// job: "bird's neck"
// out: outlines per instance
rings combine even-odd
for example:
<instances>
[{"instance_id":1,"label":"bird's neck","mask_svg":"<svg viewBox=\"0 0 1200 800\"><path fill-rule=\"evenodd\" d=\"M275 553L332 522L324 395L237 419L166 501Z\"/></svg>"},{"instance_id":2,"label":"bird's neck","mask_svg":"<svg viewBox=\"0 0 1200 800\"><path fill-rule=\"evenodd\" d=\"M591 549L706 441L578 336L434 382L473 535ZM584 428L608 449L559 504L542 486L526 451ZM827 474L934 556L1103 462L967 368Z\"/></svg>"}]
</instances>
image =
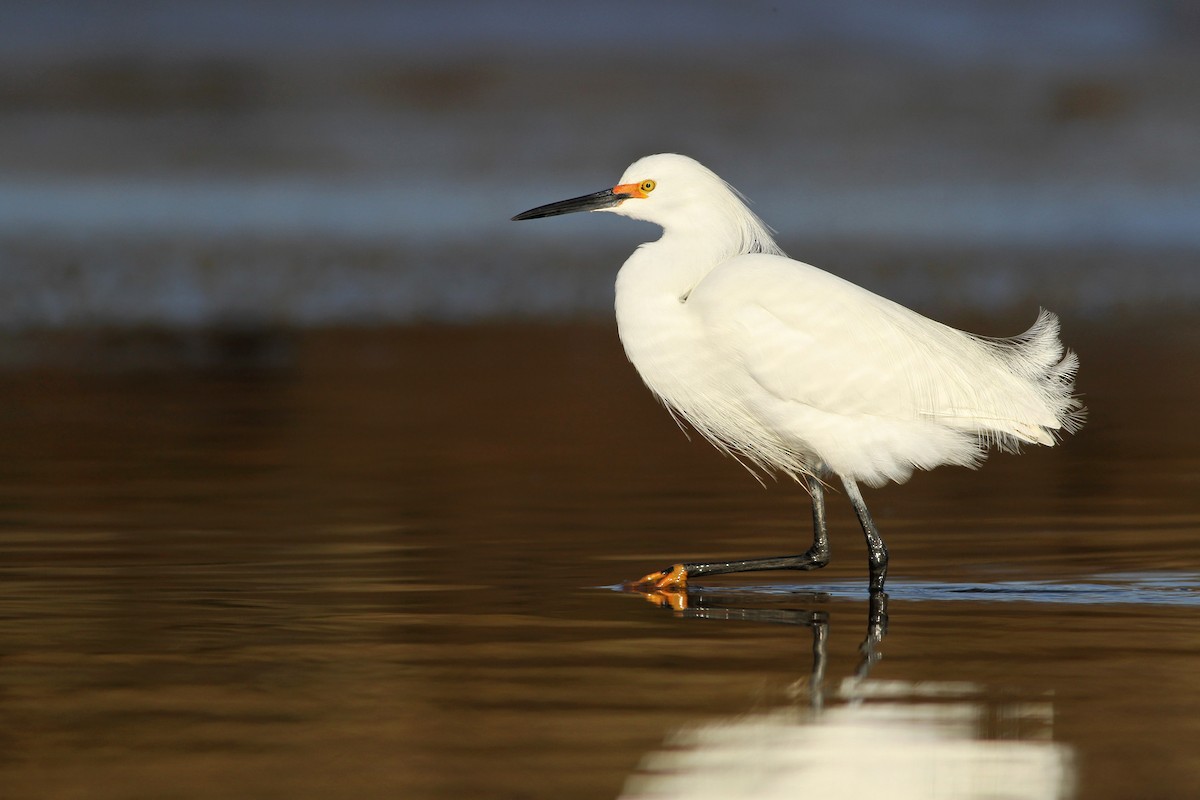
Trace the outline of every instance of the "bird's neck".
<instances>
[{"instance_id":1,"label":"bird's neck","mask_svg":"<svg viewBox=\"0 0 1200 800\"><path fill-rule=\"evenodd\" d=\"M623 265L616 279L616 314L619 335L627 355L652 391L664 398L677 397L687 389L676 378L682 366L671 361L671 355L689 351L704 335L687 304L689 293L716 265L711 248L697 247L697 240L686 236L665 234L660 240L640 246Z\"/></svg>"},{"instance_id":2,"label":"bird's neck","mask_svg":"<svg viewBox=\"0 0 1200 800\"><path fill-rule=\"evenodd\" d=\"M619 307L622 301L644 300L655 304L670 301L677 303L684 301L693 289L713 268L733 255L727 248L700 233L664 232L659 240L639 246L622 267L617 276L617 301Z\"/></svg>"}]
</instances>

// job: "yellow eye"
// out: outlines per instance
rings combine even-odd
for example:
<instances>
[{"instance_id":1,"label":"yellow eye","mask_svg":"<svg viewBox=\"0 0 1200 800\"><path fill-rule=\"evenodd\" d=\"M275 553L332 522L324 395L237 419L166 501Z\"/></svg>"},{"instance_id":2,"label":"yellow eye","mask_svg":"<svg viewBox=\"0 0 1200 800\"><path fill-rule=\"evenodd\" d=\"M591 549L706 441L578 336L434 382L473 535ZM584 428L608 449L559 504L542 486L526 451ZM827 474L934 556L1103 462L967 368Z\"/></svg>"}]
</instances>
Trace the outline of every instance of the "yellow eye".
<instances>
[{"instance_id":1,"label":"yellow eye","mask_svg":"<svg viewBox=\"0 0 1200 800\"><path fill-rule=\"evenodd\" d=\"M643 181L639 185L639 189L644 193L649 193L653 191L656 186L656 181L648 179Z\"/></svg>"}]
</instances>

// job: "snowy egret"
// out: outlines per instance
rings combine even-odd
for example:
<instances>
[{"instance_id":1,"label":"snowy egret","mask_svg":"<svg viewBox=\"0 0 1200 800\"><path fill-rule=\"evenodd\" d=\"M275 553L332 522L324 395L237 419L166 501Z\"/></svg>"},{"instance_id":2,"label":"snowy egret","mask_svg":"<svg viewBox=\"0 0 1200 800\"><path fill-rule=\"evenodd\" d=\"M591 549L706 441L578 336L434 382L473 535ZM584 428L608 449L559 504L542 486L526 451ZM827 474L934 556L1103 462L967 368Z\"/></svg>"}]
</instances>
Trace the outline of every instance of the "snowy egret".
<instances>
[{"instance_id":1,"label":"snowy egret","mask_svg":"<svg viewBox=\"0 0 1200 800\"><path fill-rule=\"evenodd\" d=\"M757 570L810 570L825 566L831 557L825 519L823 477L839 477L866 536L871 594L883 593L889 553L857 486L907 481L914 469L930 469L945 463L976 467L993 447L1014 452L1021 444L1053 445L1059 432L1074 432L1083 422L1084 408L1072 394L1078 359L1060 343L1058 318L1044 309L1026 333L1007 339L985 338L948 327L831 274L784 256L764 222L751 212L735 190L698 162L678 154L657 154L635 161L613 188L531 209L512 218L525 220L581 211L607 211L659 225L663 236L636 249L616 278L616 318L625 352L647 386L678 420L684 420L718 448L752 468L785 474L806 485L813 503L813 545L800 555L709 563L681 563L644 577L635 585L656 588L682 587L694 576Z\"/></svg>"}]
</instances>

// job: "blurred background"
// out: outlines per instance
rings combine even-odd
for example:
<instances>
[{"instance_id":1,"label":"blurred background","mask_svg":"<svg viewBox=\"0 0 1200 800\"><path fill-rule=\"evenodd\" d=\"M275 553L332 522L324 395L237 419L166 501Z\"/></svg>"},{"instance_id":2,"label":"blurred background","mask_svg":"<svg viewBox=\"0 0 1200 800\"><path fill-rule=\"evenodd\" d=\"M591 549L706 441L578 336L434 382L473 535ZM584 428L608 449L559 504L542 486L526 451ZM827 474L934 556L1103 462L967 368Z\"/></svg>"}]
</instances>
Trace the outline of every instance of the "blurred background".
<instances>
[{"instance_id":1,"label":"blurred background","mask_svg":"<svg viewBox=\"0 0 1200 800\"><path fill-rule=\"evenodd\" d=\"M1061 797L1111 798L1200 796L1199 435L1200 349L1200 6L1190 0L958 0L482 2L459 0L2 0L0 25L0 793L9 798L249 797L612 798L679 727L804 704L804 681L819 682L814 635L802 627L686 621L608 587L678 560L791 553L810 516L804 492L788 484L761 486L704 443L681 435L626 363L611 318L617 268L655 229L604 213L513 224L518 211L611 186L636 157L669 150L694 156L745 193L789 253L958 326L994 336L1023 331L1041 304L1061 314L1065 342L1079 353L1087 426L1058 447L993 458L982 471L940 470L867 497L891 548L892 623L875 676L917 712L895 741L969 744L984 766L976 797ZM776 598L828 642L829 685L859 673L867 611L862 543L848 503L830 496L835 562L816 576L787 574ZM843 789L871 771L858 734L838 736ZM933 731L921 687L951 687L950 724ZM1023 785L1011 753L1050 768ZM904 764L963 763L936 747ZM765 727L763 753L790 741ZM873 770L895 799L903 782ZM793 714L789 730L822 720Z\"/></svg>"},{"instance_id":2,"label":"blurred background","mask_svg":"<svg viewBox=\"0 0 1200 800\"><path fill-rule=\"evenodd\" d=\"M1200 296L1200 9L1186 0L963 1L799 3L612 0L602 3L339 0L9 1L0 6L0 325L11 331L70 327L245 328L608 317L615 271L633 245L656 233L603 215L515 225L508 218L528 207L610 186L635 157L672 150L698 158L747 194L789 253L941 317L979 310L1030 323L1039 303L1071 316L1193 308Z\"/></svg>"}]
</instances>

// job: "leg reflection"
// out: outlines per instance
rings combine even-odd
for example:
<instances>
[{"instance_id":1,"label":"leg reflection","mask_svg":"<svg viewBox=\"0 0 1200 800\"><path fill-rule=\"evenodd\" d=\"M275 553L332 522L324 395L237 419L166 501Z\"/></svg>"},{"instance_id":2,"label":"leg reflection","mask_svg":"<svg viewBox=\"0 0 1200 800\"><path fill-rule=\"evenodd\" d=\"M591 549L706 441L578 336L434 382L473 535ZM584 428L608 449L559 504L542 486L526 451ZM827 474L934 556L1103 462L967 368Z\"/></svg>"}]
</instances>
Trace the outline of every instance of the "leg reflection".
<instances>
[{"instance_id":1,"label":"leg reflection","mask_svg":"<svg viewBox=\"0 0 1200 800\"><path fill-rule=\"evenodd\" d=\"M830 614L819 607L830 602L827 596L810 592L691 588L686 591L650 594L647 598L682 618L786 624L809 628L812 638L812 671L783 691L777 704L729 717L720 717L671 729L664 748L648 753L626 783L621 800L674 797L729 800L770 797L820 797L826 800L887 796L891 800L993 800L1063 800L1073 796L1077 778L1073 749L1053 739L1053 695L1001 686L985 686L922 675L884 680L869 677L881 657L888 628L888 597L881 592L871 597L858 665L839 680L829 671Z\"/></svg>"},{"instance_id":2,"label":"leg reflection","mask_svg":"<svg viewBox=\"0 0 1200 800\"><path fill-rule=\"evenodd\" d=\"M810 627L813 635L813 658L812 681L814 705L822 705L829 628L828 612L792 607L797 605L826 602L829 596L814 592L799 592L782 595L732 589L707 589L696 587L680 587L636 592L650 602L671 611L683 618L774 623ZM855 674L856 679L865 680L876 662L882 658L881 646L888 628L888 597L885 592L870 594L866 635L859 648L861 659Z\"/></svg>"}]
</instances>

